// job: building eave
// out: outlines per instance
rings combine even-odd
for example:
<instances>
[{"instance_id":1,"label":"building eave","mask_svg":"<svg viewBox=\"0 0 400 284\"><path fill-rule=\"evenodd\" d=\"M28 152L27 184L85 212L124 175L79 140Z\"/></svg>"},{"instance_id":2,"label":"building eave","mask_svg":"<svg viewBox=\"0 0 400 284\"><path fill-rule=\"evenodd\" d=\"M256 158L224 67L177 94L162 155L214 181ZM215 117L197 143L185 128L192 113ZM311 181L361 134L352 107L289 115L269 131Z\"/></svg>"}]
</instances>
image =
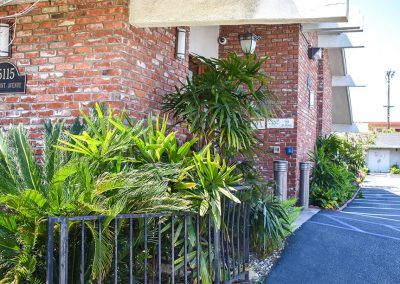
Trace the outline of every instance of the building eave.
<instances>
[{"instance_id":1,"label":"building eave","mask_svg":"<svg viewBox=\"0 0 400 284\"><path fill-rule=\"evenodd\" d=\"M180 26L234 25L253 24L282 24L299 23L332 22L346 22L348 19L348 0L271 0L267 1L261 0L205 0L201 1L191 0L130 0L129 22L136 27L157 27Z\"/></svg>"}]
</instances>

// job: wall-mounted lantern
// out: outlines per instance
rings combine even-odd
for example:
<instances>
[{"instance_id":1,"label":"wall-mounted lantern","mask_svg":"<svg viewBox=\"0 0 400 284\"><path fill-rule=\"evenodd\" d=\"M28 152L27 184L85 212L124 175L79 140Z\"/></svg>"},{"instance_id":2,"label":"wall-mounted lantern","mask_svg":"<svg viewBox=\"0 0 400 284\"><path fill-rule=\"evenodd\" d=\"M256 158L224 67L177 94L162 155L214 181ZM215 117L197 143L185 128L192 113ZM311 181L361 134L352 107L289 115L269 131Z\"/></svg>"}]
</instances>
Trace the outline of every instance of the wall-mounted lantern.
<instances>
[{"instance_id":1,"label":"wall-mounted lantern","mask_svg":"<svg viewBox=\"0 0 400 284\"><path fill-rule=\"evenodd\" d=\"M314 47L309 47L308 50L308 55L309 59L318 60L322 59L322 48Z\"/></svg>"},{"instance_id":2,"label":"wall-mounted lantern","mask_svg":"<svg viewBox=\"0 0 400 284\"><path fill-rule=\"evenodd\" d=\"M0 58L3 57L9 57L10 55L10 29L9 24L4 23L0 23Z\"/></svg>"},{"instance_id":3,"label":"wall-mounted lantern","mask_svg":"<svg viewBox=\"0 0 400 284\"><path fill-rule=\"evenodd\" d=\"M243 52L247 54L252 54L254 51L256 47L256 42L261 39L260 37L252 33L251 33L247 32L249 33L240 34L239 37L240 44Z\"/></svg>"},{"instance_id":4,"label":"wall-mounted lantern","mask_svg":"<svg viewBox=\"0 0 400 284\"><path fill-rule=\"evenodd\" d=\"M184 59L185 58L186 48L186 29L178 27L176 29L176 54L176 58L180 59Z\"/></svg>"}]
</instances>

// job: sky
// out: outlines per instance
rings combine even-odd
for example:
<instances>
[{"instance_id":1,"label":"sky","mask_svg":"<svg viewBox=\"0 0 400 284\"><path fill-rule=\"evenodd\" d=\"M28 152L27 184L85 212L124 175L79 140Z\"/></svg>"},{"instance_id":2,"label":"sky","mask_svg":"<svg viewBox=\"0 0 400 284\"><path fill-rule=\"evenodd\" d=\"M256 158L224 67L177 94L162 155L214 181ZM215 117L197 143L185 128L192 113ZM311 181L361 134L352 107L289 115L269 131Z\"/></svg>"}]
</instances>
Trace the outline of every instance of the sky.
<instances>
[{"instance_id":1,"label":"sky","mask_svg":"<svg viewBox=\"0 0 400 284\"><path fill-rule=\"evenodd\" d=\"M350 0L350 9L353 7L359 7L364 18L364 30L363 35L365 48L346 49L347 71L357 83L365 85L367 87L355 88L350 88L350 92L353 115L354 122L380 121L387 121L387 110L382 106L387 105L387 85L385 79L385 71L391 69L397 71L391 82L391 105L395 106L391 110L391 122L400 122L400 13L400 0Z\"/></svg>"}]
</instances>

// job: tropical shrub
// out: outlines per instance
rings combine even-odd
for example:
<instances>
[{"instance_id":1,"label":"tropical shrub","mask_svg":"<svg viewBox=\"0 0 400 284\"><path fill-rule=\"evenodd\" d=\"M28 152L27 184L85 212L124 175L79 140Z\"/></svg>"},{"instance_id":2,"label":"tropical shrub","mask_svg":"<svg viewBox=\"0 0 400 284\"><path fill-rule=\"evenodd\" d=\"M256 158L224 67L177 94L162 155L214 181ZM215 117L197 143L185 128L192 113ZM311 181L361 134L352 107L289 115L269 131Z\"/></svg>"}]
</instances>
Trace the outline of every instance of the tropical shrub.
<instances>
[{"instance_id":1,"label":"tropical shrub","mask_svg":"<svg viewBox=\"0 0 400 284\"><path fill-rule=\"evenodd\" d=\"M317 139L316 148L322 148L326 156L334 162L339 163L346 167L356 176L357 176L360 169L364 168L366 164L365 160L366 150L365 143L363 139L357 136L340 137L336 134L332 134L325 137L320 137Z\"/></svg>"},{"instance_id":2,"label":"tropical shrub","mask_svg":"<svg viewBox=\"0 0 400 284\"><path fill-rule=\"evenodd\" d=\"M171 114L178 123L182 122L188 125L189 131L199 137L202 146L209 144L218 149L225 158L237 153L252 150L257 142L253 126L253 118L268 117L273 115L275 110L275 104L272 94L267 87L271 78L261 71L262 64L269 58L258 59L256 55L248 55L243 58L233 53L223 59L207 58L196 55L196 59L203 63L206 71L200 75L194 76L192 81L188 80L181 88L176 88L175 92L166 95L163 105L163 109Z\"/></svg>"},{"instance_id":3,"label":"tropical shrub","mask_svg":"<svg viewBox=\"0 0 400 284\"><path fill-rule=\"evenodd\" d=\"M199 56L195 56L205 67L205 73L195 76L180 88L176 88L175 92L167 95L163 104L163 109L169 112L178 123L182 122L188 126L189 131L199 137L199 146L208 144L226 160L233 162L238 153L244 161L239 163L235 173L242 175L242 184L248 188L240 199L250 205L250 240L253 250L261 254L265 254L276 248L276 244L281 243L290 231L291 216L295 216L297 211L285 207L286 205L274 198L269 184L264 181L249 160L254 158L254 150L258 141L252 119L263 118L267 119L274 116L278 106L275 98L268 87L272 78L264 74L261 68L268 58L259 59L256 55L248 55L242 58L233 52L223 59L206 58Z\"/></svg>"},{"instance_id":4,"label":"tropical shrub","mask_svg":"<svg viewBox=\"0 0 400 284\"><path fill-rule=\"evenodd\" d=\"M312 154L311 159L314 165L311 175L310 190L310 200L312 204L324 208L333 209L338 208L345 202L352 197L356 190L358 185L363 181L365 175L362 171L365 165L364 148L362 144L356 144L336 135L331 135L324 138L319 138L316 144L316 148Z\"/></svg>"},{"instance_id":5,"label":"tropical shrub","mask_svg":"<svg viewBox=\"0 0 400 284\"><path fill-rule=\"evenodd\" d=\"M297 200L295 197L282 202L273 195L274 189L274 183L265 181L262 177L259 172L252 162L243 162L238 165L238 171L243 172L243 178L248 189L242 197L241 200L249 206L250 213L249 217L250 227L250 241L251 251L260 256L265 256L271 253L276 249L281 247L287 237L292 231L292 224L298 216L301 207L295 207Z\"/></svg>"},{"instance_id":6,"label":"tropical shrub","mask_svg":"<svg viewBox=\"0 0 400 284\"><path fill-rule=\"evenodd\" d=\"M34 153L28 142L25 132L22 126L11 128L8 133L0 132L0 175L3 180L0 185L0 203L2 207L0 214L0 272L4 283L20 283L24 281L35 283L42 281L45 274L44 267L44 261L46 238L46 216L63 216L101 214L113 216L125 211L136 212L166 210L184 210L188 208L183 200L168 193L168 187L164 180L158 178L158 174L147 170L145 172L128 168L124 172L114 173L105 172L100 175L93 175L91 160L83 158L71 158L64 161L59 150L47 144L56 141L61 135L62 124L57 124L52 127L48 126L45 141L44 161L42 165L35 160ZM93 266L93 275L104 274L111 263L106 255L113 252L104 248L113 246L104 246L101 250L102 256L98 266ZM112 191L125 198L117 199L104 193ZM104 232L107 236L107 226L104 226ZM96 247L94 254L99 255Z\"/></svg>"},{"instance_id":7,"label":"tropical shrub","mask_svg":"<svg viewBox=\"0 0 400 284\"><path fill-rule=\"evenodd\" d=\"M95 112L89 117L82 113L86 124L82 133L73 133L66 131L66 136L62 136L63 124L47 125L43 165L37 161L22 126L12 128L8 133L2 132L0 136L0 204L3 208L0 212L0 271L4 283L12 282L19 283L26 281L31 283L42 282L46 273L44 261L46 238L46 217L52 216L103 215L109 216L103 225L104 239L100 250L96 242L92 257L94 261L89 274L93 280L107 275L111 265L113 244L109 228L112 217L122 213L167 212L201 210L202 215L210 211L215 223L220 226L221 194L236 201L240 202L232 193L231 185L239 181L240 176L230 175L234 168L229 166L217 156L212 156L210 146L196 154L192 154L190 148L195 139L186 143L179 147L174 135L165 133L166 120L159 128L157 117L155 128L152 124L146 129L141 122L131 126L125 124L124 114L114 116L111 110L106 116L98 105ZM93 234L97 232L92 222L86 225ZM69 228L70 234L77 229L72 221ZM208 276L203 274L205 282Z\"/></svg>"},{"instance_id":8,"label":"tropical shrub","mask_svg":"<svg viewBox=\"0 0 400 284\"><path fill-rule=\"evenodd\" d=\"M392 165L390 169L390 173L395 174L400 174L400 168L397 164L393 164L395 165Z\"/></svg>"},{"instance_id":9,"label":"tropical shrub","mask_svg":"<svg viewBox=\"0 0 400 284\"><path fill-rule=\"evenodd\" d=\"M93 171L108 169L112 170L114 179L117 184L115 188L99 191L120 204L128 211L132 208L129 201L137 199L137 196L129 195L129 191L121 189L128 180L124 181L118 176L128 168L140 172L155 171L158 177L168 185L168 191L187 205L186 209L199 212L201 217L209 213L215 226L219 228L221 224L221 195L240 204L239 199L233 194L234 190L231 186L240 182L240 175L231 174L236 166L227 166L225 160L221 159L218 154L213 155L209 145L197 153L191 151L191 146L198 140L195 138L179 146L176 137L176 132L167 131L167 116L162 121L156 116L154 125L151 117L148 118L148 124L145 128L143 122L134 123L127 118L124 113L118 116L113 116L111 110L109 115L105 115L101 107L97 106L93 120L82 114L88 126L88 131L84 131L81 135L66 134L77 144L72 144L62 139L59 143L66 146L56 146L64 150L73 152L82 157L89 157L94 163ZM116 143L110 152L109 146L111 142L110 137L118 138L120 134L123 138L117 140L122 144ZM201 269L203 282L207 283L210 277L205 270ZM172 204L169 208L157 207L166 211L180 211ZM204 253L201 253L201 258L205 260ZM196 243L189 242L194 248ZM188 229L194 232L194 227ZM126 124L124 120L129 120Z\"/></svg>"}]
</instances>

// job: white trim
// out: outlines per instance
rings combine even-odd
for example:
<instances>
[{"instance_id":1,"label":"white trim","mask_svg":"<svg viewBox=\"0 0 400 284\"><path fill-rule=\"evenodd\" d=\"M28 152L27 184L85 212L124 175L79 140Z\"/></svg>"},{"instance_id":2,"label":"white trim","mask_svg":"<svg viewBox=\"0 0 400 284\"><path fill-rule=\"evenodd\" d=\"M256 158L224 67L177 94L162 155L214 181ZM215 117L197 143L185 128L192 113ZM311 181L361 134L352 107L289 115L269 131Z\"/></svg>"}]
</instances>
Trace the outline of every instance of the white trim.
<instances>
[{"instance_id":1,"label":"white trim","mask_svg":"<svg viewBox=\"0 0 400 284\"><path fill-rule=\"evenodd\" d=\"M332 87L365 87L365 85L355 83L351 75L346 75L344 76L332 76Z\"/></svg>"},{"instance_id":2,"label":"white trim","mask_svg":"<svg viewBox=\"0 0 400 284\"><path fill-rule=\"evenodd\" d=\"M328 35L326 34L318 35L318 47L323 48L362 48L364 47L364 43L362 42L360 38L356 38L355 39L354 34L340 33L342 34L332 34Z\"/></svg>"}]
</instances>

